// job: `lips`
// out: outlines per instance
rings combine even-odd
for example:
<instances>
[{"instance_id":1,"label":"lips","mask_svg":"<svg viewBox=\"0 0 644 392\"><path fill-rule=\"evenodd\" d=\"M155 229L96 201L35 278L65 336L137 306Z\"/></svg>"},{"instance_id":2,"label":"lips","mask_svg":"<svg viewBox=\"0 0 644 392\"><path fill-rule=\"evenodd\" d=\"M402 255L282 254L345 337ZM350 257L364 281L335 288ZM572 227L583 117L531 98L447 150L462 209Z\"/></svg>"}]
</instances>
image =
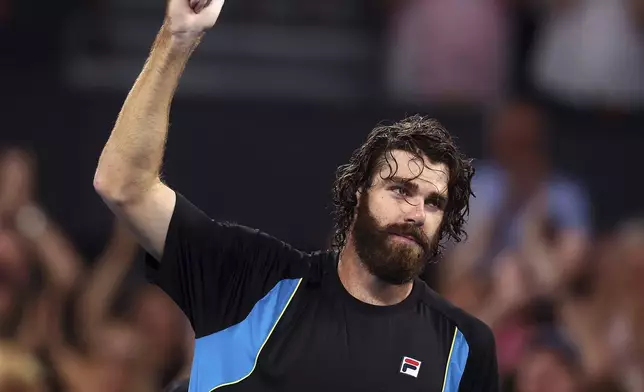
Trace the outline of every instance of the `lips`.
<instances>
[{"instance_id":1,"label":"lips","mask_svg":"<svg viewBox=\"0 0 644 392\"><path fill-rule=\"evenodd\" d=\"M412 242L419 246L425 250L429 250L429 242L420 228L414 226L406 225L390 225L385 231L388 235L400 237L401 239L403 238L408 241Z\"/></svg>"},{"instance_id":2,"label":"lips","mask_svg":"<svg viewBox=\"0 0 644 392\"><path fill-rule=\"evenodd\" d=\"M414 237L410 235L406 235L393 233L392 235L395 236L399 237L404 238L417 244L420 245L419 241L414 238Z\"/></svg>"}]
</instances>

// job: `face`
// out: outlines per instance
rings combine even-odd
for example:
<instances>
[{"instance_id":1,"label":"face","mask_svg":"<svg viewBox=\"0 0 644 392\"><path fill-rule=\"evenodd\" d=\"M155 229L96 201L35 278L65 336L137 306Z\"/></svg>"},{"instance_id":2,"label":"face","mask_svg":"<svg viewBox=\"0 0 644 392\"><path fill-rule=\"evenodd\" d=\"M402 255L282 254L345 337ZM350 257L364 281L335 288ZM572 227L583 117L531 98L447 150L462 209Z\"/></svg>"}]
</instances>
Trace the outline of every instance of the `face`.
<instances>
[{"instance_id":1,"label":"face","mask_svg":"<svg viewBox=\"0 0 644 392\"><path fill-rule=\"evenodd\" d=\"M130 328L124 325L114 325L105 328L100 336L103 349L98 357L96 379L100 380L100 391L105 392L116 392L129 390L129 386L135 379L136 372L140 370L141 358L141 336L137 334Z\"/></svg>"},{"instance_id":2,"label":"face","mask_svg":"<svg viewBox=\"0 0 644 392\"><path fill-rule=\"evenodd\" d=\"M541 150L540 152L541 134L540 115L535 108L525 104L517 104L506 109L499 117L496 122L495 127L492 133L492 147L496 159L509 169L527 171L540 162Z\"/></svg>"},{"instance_id":3,"label":"face","mask_svg":"<svg viewBox=\"0 0 644 392\"><path fill-rule=\"evenodd\" d=\"M527 355L519 367L517 373L517 390L520 392L539 392L543 391L560 392L576 392L576 385L574 377L558 357L552 352L545 350L538 350Z\"/></svg>"},{"instance_id":4,"label":"face","mask_svg":"<svg viewBox=\"0 0 644 392\"><path fill-rule=\"evenodd\" d=\"M183 328L183 317L180 311L167 295L166 295L157 287L151 286L146 288L142 295L139 298L138 306L135 307L136 326L140 334L144 337L141 342L145 347L146 352L154 354L149 356L153 361L166 361L172 351L182 344Z\"/></svg>"},{"instance_id":5,"label":"face","mask_svg":"<svg viewBox=\"0 0 644 392\"><path fill-rule=\"evenodd\" d=\"M390 284L399 285L410 281L421 273L437 248L439 238L438 233L442 222L447 201L448 169L445 164L432 162L427 159L421 160L406 151L395 150L386 156L391 165L385 164L375 173L370 189L357 195L359 200L351 237L357 253L363 263L373 275Z\"/></svg>"}]
</instances>

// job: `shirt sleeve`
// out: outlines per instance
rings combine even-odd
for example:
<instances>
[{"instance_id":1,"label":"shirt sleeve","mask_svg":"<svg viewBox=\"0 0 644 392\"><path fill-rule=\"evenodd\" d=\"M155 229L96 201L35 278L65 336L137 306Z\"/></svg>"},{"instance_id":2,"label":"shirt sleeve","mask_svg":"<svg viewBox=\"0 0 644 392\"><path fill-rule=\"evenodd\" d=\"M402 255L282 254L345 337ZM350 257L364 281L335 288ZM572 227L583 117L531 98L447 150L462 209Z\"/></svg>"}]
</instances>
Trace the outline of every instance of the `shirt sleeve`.
<instances>
[{"instance_id":1,"label":"shirt sleeve","mask_svg":"<svg viewBox=\"0 0 644 392\"><path fill-rule=\"evenodd\" d=\"M465 370L459 391L464 392L500 392L500 383L497 360L495 339L491 330L484 324L478 320L469 331L470 350Z\"/></svg>"},{"instance_id":2,"label":"shirt sleeve","mask_svg":"<svg viewBox=\"0 0 644 392\"><path fill-rule=\"evenodd\" d=\"M162 259L160 263L147 254L146 261L149 279L165 291L183 311L191 322L197 338L219 331L242 321L249 313L255 304L269 292L280 280L303 277L308 268L308 260L305 254L274 238L257 230L239 225L214 221L177 192L176 204L167 234Z\"/></svg>"}]
</instances>

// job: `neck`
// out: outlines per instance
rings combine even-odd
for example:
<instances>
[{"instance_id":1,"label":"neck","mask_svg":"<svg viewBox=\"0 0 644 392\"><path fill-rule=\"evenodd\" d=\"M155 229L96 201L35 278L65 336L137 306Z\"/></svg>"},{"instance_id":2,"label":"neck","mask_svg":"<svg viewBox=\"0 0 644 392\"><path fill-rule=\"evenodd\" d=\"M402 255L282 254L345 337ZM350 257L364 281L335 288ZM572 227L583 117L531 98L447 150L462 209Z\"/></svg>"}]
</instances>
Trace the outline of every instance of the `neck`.
<instances>
[{"instance_id":1,"label":"neck","mask_svg":"<svg viewBox=\"0 0 644 392\"><path fill-rule=\"evenodd\" d=\"M348 244L340 253L338 269L339 278L345 288L352 296L361 301L372 305L385 306L394 305L401 302L410 295L413 287L413 282L406 283L401 285L394 285L384 282L369 272L366 266L362 263L353 246Z\"/></svg>"}]
</instances>

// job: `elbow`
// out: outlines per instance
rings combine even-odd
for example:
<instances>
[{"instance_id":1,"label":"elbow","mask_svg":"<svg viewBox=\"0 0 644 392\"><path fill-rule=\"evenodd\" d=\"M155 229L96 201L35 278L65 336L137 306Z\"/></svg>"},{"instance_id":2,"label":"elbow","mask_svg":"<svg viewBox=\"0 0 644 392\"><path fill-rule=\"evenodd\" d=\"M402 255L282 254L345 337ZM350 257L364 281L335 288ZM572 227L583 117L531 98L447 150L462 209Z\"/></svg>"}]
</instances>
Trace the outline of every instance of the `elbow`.
<instances>
[{"instance_id":1,"label":"elbow","mask_svg":"<svg viewBox=\"0 0 644 392\"><path fill-rule=\"evenodd\" d=\"M125 193L123 190L124 187L116 181L115 181L99 169L94 175L93 184L94 189L101 198L107 202L111 203L119 204L125 201Z\"/></svg>"},{"instance_id":2,"label":"elbow","mask_svg":"<svg viewBox=\"0 0 644 392\"><path fill-rule=\"evenodd\" d=\"M105 202L111 205L121 206L135 201L141 197L150 186L145 185L153 181L144 181L133 179L129 179L125 176L103 173L100 169L94 174L93 185L94 189Z\"/></svg>"}]
</instances>

